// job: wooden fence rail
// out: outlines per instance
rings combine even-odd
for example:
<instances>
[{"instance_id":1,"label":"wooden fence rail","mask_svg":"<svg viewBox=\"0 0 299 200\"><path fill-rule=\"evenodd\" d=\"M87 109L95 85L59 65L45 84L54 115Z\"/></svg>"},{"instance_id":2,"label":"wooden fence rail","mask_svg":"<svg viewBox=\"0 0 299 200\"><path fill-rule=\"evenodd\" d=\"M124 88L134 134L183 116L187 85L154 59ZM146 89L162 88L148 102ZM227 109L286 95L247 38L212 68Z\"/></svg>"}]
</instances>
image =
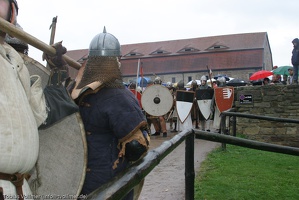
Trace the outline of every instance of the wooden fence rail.
<instances>
[{"instance_id":1,"label":"wooden fence rail","mask_svg":"<svg viewBox=\"0 0 299 200\"><path fill-rule=\"evenodd\" d=\"M175 136L170 140L163 142L161 146L148 152L145 157L131 166L125 171L108 183L99 188L89 195L88 194L87 199L98 199L117 200L123 197L146 177L161 161L184 141L186 145L185 152L185 200L194 200L194 182L195 178L194 167L194 134L196 138L225 144L229 144L260 150L285 154L299 156L299 148L291 147L256 141L223 134L221 130L222 134L210 132L189 129L183 131ZM225 119L226 116L243 117L291 123L299 123L299 120L280 118L271 117L231 112L226 111L222 113L222 127L224 127ZM232 121L236 123L236 119Z\"/></svg>"}]
</instances>

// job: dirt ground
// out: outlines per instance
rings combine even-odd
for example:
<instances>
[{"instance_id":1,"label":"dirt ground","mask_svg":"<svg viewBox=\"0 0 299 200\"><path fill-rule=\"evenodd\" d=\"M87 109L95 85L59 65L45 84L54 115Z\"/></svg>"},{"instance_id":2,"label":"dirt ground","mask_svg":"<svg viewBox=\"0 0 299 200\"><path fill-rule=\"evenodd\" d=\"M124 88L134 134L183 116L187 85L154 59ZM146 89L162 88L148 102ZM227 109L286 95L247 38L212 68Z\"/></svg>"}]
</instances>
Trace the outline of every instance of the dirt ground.
<instances>
[{"instance_id":1,"label":"dirt ground","mask_svg":"<svg viewBox=\"0 0 299 200\"><path fill-rule=\"evenodd\" d=\"M140 195L139 200L180 200L185 199L185 156L185 141L172 152L161 161L159 165L154 168L148 175L145 179L144 185ZM218 143L203 140L195 139L194 151L194 164L196 175L200 167L201 162L205 159L207 154L212 150L221 145ZM171 138L178 133L171 133L169 130L168 133L168 137L165 138L161 136L151 136L151 144L150 148L153 149L157 147L167 140L171 139ZM168 124L168 130L170 129Z\"/></svg>"}]
</instances>

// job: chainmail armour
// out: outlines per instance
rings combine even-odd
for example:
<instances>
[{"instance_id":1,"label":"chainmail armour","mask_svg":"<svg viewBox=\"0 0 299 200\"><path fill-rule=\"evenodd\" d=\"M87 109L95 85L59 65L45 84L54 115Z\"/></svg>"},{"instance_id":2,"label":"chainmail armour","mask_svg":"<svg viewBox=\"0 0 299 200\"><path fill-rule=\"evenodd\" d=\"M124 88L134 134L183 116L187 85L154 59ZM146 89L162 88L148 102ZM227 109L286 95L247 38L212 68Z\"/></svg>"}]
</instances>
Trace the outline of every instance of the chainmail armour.
<instances>
[{"instance_id":1,"label":"chainmail armour","mask_svg":"<svg viewBox=\"0 0 299 200\"><path fill-rule=\"evenodd\" d=\"M120 69L120 64L117 57L101 56L90 56L88 59L86 66L84 70L82 78L80 82L77 87L77 89L80 89L89 84L98 81L103 84L104 87L113 88L120 88L124 87L123 84L122 75Z\"/></svg>"},{"instance_id":2,"label":"chainmail armour","mask_svg":"<svg viewBox=\"0 0 299 200\"><path fill-rule=\"evenodd\" d=\"M15 50L22 53L26 55L28 55L29 45L26 43L17 38L13 37L8 34L6 34L5 41L7 43L12 46ZM17 22L16 26L18 29L23 30L23 29Z\"/></svg>"}]
</instances>

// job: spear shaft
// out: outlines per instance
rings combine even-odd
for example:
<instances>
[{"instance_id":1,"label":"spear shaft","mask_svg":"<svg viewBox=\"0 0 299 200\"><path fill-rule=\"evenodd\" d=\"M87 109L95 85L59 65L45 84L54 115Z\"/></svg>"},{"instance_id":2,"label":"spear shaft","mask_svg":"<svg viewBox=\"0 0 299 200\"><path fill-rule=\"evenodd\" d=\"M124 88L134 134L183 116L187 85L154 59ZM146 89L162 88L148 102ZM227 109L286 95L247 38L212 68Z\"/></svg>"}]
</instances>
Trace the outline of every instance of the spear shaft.
<instances>
[{"instance_id":1,"label":"spear shaft","mask_svg":"<svg viewBox=\"0 0 299 200\"><path fill-rule=\"evenodd\" d=\"M213 88L213 85L211 75L210 70L207 64L206 68L207 67L208 72L211 85L211 88Z\"/></svg>"},{"instance_id":2,"label":"spear shaft","mask_svg":"<svg viewBox=\"0 0 299 200\"><path fill-rule=\"evenodd\" d=\"M35 37L18 28L14 25L10 23L2 18L0 18L0 30L12 36L17 38L26 43L33 46L38 49L50 55L55 55L56 51L55 48L41 41ZM81 65L81 64L71 58L66 55L63 55L64 60L72 67L78 70L80 69Z\"/></svg>"}]
</instances>

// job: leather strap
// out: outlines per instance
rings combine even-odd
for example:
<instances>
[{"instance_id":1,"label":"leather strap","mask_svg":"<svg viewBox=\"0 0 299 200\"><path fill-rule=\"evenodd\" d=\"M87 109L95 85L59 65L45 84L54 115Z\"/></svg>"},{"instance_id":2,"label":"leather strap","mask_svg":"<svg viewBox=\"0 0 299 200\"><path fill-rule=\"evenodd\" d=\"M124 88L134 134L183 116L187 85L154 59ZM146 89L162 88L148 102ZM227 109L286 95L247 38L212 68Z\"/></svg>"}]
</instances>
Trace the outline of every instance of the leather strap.
<instances>
[{"instance_id":1,"label":"leather strap","mask_svg":"<svg viewBox=\"0 0 299 200\"><path fill-rule=\"evenodd\" d=\"M18 197L19 200L24 200L23 192L22 187L24 179L24 174L17 173L13 174L0 173L0 179L3 180L10 181L16 188L16 190ZM1 200L1 189L2 189L2 196L4 199L3 194L3 188L1 188L0 190L0 200Z\"/></svg>"}]
</instances>

